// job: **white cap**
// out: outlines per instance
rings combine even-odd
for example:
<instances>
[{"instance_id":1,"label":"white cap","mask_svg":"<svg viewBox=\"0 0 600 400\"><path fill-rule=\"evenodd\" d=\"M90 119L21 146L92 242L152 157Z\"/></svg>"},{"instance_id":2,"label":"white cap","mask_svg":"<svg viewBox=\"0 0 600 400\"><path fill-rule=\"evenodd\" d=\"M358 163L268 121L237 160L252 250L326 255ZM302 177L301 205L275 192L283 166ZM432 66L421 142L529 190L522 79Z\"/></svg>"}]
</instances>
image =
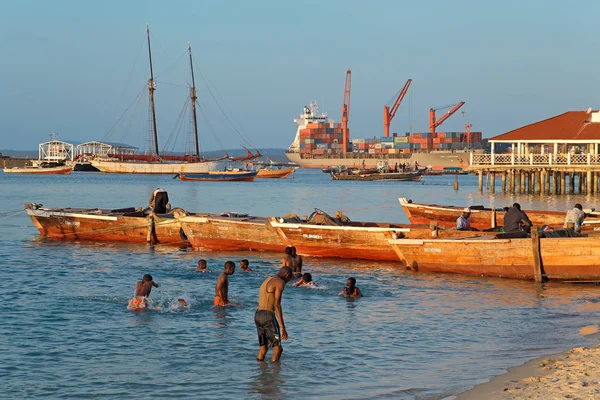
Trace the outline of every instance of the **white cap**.
<instances>
[{"instance_id":1,"label":"white cap","mask_svg":"<svg viewBox=\"0 0 600 400\"><path fill-rule=\"evenodd\" d=\"M470 208L464 208L463 211L466 212L470 212L471 211Z\"/></svg>"}]
</instances>

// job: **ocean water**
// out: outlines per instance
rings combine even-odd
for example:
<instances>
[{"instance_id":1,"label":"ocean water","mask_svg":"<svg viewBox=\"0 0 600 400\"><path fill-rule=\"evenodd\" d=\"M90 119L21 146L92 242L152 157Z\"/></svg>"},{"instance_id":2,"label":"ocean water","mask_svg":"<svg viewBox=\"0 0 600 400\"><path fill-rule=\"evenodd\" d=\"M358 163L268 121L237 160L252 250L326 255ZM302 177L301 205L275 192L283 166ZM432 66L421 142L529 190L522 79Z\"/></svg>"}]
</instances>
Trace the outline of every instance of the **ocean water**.
<instances>
[{"instance_id":1,"label":"ocean water","mask_svg":"<svg viewBox=\"0 0 600 400\"><path fill-rule=\"evenodd\" d=\"M598 341L579 334L580 328L598 323L600 286L583 284L535 283L476 277L405 272L397 264L350 260L305 258L305 270L312 273L319 289L287 287L283 296L283 309L289 335L280 364L255 361L258 346L253 318L261 281L278 270L280 255L265 253L201 253L185 248L112 243L41 241L21 205L31 201L51 207L144 207L152 190L159 186L168 190L172 205L205 212L235 211L259 215L309 214L316 207L332 213L342 209L353 220L408 222L396 198L401 196L425 203L504 206L518 200L524 208L567 209L577 202L593 208L595 197L575 196L490 195L477 193L476 177L459 176L459 191L453 191L454 176L425 177L422 182L335 182L319 171L298 170L293 179L232 183L181 182L168 176L105 175L97 173L74 173L69 176L13 176L0 174L0 229L0 303L0 398L91 398L124 399L144 397L210 399L440 399L460 392L535 357ZM249 259L252 273L238 271L230 277L230 296L240 306L216 309L211 306L218 274L226 260ZM125 309L137 282L147 272L162 286L152 290L153 310L134 312ZM352 301L337 296L349 276L354 276L365 297ZM197 273L194 266L199 258L206 258L211 272ZM186 298L190 307L178 307L177 298Z\"/></svg>"}]
</instances>

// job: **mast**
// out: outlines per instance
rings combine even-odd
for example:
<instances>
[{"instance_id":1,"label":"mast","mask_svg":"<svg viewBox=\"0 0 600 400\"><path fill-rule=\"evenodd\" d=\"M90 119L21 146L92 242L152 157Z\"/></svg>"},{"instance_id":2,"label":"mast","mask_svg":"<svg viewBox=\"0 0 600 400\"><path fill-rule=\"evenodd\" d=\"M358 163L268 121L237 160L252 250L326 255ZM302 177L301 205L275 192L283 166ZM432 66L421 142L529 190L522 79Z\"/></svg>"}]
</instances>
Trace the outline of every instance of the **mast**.
<instances>
[{"instance_id":1,"label":"mast","mask_svg":"<svg viewBox=\"0 0 600 400\"><path fill-rule=\"evenodd\" d=\"M154 96L154 92L156 85L154 81L153 75L152 58L151 54L150 37L149 28L147 24L147 33L148 51L149 57L150 73L151 77L148 81L148 86L150 103L151 107L152 121L153 134L154 144L154 151L156 156L159 156L156 119L155 110Z\"/></svg>"},{"instance_id":2,"label":"mast","mask_svg":"<svg viewBox=\"0 0 600 400\"><path fill-rule=\"evenodd\" d=\"M193 120L194 134L194 142L195 146L196 156L200 157L199 144L198 132L197 125L197 119L195 103L197 98L196 93L194 74L192 59L192 55L190 42L188 42L188 45L190 64L192 83L192 87L190 90L191 103Z\"/></svg>"}]
</instances>

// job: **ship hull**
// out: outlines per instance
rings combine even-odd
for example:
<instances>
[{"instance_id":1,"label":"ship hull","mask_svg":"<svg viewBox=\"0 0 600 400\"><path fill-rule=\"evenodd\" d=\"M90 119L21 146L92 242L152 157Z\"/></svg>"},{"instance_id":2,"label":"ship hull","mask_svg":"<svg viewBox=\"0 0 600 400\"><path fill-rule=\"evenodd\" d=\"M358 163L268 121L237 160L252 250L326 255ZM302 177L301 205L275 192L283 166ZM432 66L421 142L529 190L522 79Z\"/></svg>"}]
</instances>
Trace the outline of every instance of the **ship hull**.
<instances>
[{"instance_id":1,"label":"ship hull","mask_svg":"<svg viewBox=\"0 0 600 400\"><path fill-rule=\"evenodd\" d=\"M218 170L221 166L221 161L209 161L194 163L154 163L132 162L109 161L99 160L91 160L92 166L104 173L142 174L197 174Z\"/></svg>"},{"instance_id":2,"label":"ship hull","mask_svg":"<svg viewBox=\"0 0 600 400\"><path fill-rule=\"evenodd\" d=\"M73 171L73 166L63 166L61 167L17 167L8 169L4 169L4 173L19 174L58 174L62 175L69 174Z\"/></svg>"},{"instance_id":3,"label":"ship hull","mask_svg":"<svg viewBox=\"0 0 600 400\"><path fill-rule=\"evenodd\" d=\"M315 168L322 169L331 166L345 166L351 168L376 168L379 161L384 160L391 166L404 163L412 166L416 162L421 166L433 166L463 168L467 169L469 161L469 152L441 152L419 153L413 153L404 158L399 157L379 158L358 157L357 153L355 158L330 157L328 158L301 158L301 153L287 152L286 157L291 161L298 164L303 168Z\"/></svg>"},{"instance_id":4,"label":"ship hull","mask_svg":"<svg viewBox=\"0 0 600 400\"><path fill-rule=\"evenodd\" d=\"M179 175L179 179L183 181L207 181L211 182L216 181L222 182L233 181L254 181L257 175L257 171L231 171L219 172L213 171L215 172L211 172L196 174L189 174L185 175L181 174Z\"/></svg>"}]
</instances>

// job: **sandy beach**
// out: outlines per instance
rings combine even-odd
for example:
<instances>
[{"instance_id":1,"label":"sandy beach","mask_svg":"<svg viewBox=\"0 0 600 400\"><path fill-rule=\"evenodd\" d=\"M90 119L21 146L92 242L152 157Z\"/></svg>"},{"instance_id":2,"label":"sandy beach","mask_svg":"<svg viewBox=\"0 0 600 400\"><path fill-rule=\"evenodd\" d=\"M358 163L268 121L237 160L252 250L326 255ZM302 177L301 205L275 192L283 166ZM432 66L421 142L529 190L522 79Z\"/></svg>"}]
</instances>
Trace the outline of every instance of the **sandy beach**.
<instances>
[{"instance_id":1,"label":"sandy beach","mask_svg":"<svg viewBox=\"0 0 600 400\"><path fill-rule=\"evenodd\" d=\"M508 372L457 396L456 400L474 400L487 399L491 400L518 399L537 399L541 400L562 399L600 399L600 344L589 347L578 347L561 354L539 358L518 367L512 368ZM594 333L595 327L582 328L582 334Z\"/></svg>"}]
</instances>

